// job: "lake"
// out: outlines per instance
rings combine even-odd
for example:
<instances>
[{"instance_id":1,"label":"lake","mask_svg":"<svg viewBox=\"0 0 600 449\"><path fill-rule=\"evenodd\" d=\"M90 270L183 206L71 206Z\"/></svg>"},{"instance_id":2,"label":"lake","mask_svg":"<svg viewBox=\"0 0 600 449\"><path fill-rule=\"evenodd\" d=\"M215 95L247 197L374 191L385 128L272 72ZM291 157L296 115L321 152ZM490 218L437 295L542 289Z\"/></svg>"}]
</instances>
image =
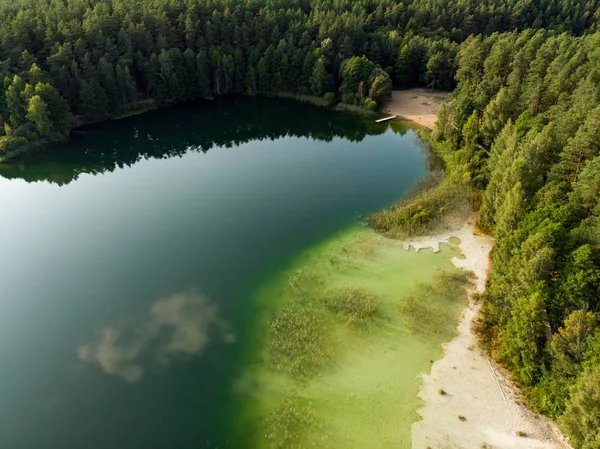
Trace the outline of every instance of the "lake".
<instances>
[{"instance_id":1,"label":"lake","mask_svg":"<svg viewBox=\"0 0 600 449\"><path fill-rule=\"evenodd\" d=\"M225 98L209 102L198 102L76 130L69 144L54 146L23 160L0 166L0 234L3 239L0 276L0 448L174 449L227 447L238 401L234 386L244 368L244 338L260 316L253 305L258 290L308 248L357 223L367 215L392 203L427 172L427 159L414 132L397 123L376 124L371 120L287 100L256 98Z\"/></svg>"}]
</instances>

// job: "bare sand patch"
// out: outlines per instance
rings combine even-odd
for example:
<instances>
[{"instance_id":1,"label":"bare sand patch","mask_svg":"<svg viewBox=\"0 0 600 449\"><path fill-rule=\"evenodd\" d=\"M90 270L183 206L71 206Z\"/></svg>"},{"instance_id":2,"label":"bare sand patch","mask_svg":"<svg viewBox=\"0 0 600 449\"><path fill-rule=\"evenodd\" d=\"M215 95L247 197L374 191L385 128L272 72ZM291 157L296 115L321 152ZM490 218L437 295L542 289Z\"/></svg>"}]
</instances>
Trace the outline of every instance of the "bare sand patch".
<instances>
[{"instance_id":1,"label":"bare sand patch","mask_svg":"<svg viewBox=\"0 0 600 449\"><path fill-rule=\"evenodd\" d=\"M412 425L412 447L417 449L434 448L538 448L543 449L570 447L550 420L534 413L521 404L520 395L514 386L477 346L477 342L472 330L472 323L479 310L479 305L470 297L469 305L461 317L457 336L444 346L444 357L433 364L430 373L423 376L423 382L419 395L426 405L418 412L422 419ZM431 248L438 251L440 242L448 242L453 236L461 240L459 246L465 259L454 258L452 262L458 267L472 271L476 276L474 292L483 292L489 268L489 255L493 245L493 238L476 235L473 224L476 220L472 219L460 230L431 237L419 238L405 244L405 248Z\"/></svg>"},{"instance_id":2,"label":"bare sand patch","mask_svg":"<svg viewBox=\"0 0 600 449\"><path fill-rule=\"evenodd\" d=\"M450 92L436 90L432 91L425 88L416 88L412 89L392 92L392 98L383 111L393 115L397 115L405 119L416 123L430 129L433 129L437 118L438 111L444 99Z\"/></svg>"}]
</instances>

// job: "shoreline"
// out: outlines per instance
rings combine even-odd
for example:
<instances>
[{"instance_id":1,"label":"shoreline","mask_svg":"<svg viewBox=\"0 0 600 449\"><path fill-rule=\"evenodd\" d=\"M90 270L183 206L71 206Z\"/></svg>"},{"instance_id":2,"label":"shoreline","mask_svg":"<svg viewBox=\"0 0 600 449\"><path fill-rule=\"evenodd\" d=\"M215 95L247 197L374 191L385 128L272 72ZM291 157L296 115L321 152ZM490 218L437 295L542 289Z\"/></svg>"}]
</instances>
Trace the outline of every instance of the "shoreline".
<instances>
[{"instance_id":1,"label":"shoreline","mask_svg":"<svg viewBox=\"0 0 600 449\"><path fill-rule=\"evenodd\" d=\"M460 239L459 247L465 259L453 258L452 263L459 268L472 271L475 275L474 286L469 295L469 303L462 313L455 338L443 345L444 355L432 365L429 373L422 375L422 383L419 394L424 403L422 408L418 410L421 419L412 425L412 447L420 449L431 448L525 448L549 449L570 447L551 420L535 413L521 403L521 397L517 389L487 357L480 348L472 329L472 323L477 316L481 304L474 301L474 293L482 293L485 289L485 284L490 268L489 254L493 246L492 237L475 234L475 217L471 217L461 229L434 236L417 238L404 244L406 249L413 248L418 251L424 247L439 251L439 245L455 237Z\"/></svg>"},{"instance_id":2,"label":"shoreline","mask_svg":"<svg viewBox=\"0 0 600 449\"><path fill-rule=\"evenodd\" d=\"M398 116L400 118L430 130L434 129L438 111L445 98L451 93L449 92L436 90L432 91L426 88L413 88L405 90L396 90L392 91L392 97L388 103L383 107L383 112Z\"/></svg>"},{"instance_id":3,"label":"shoreline","mask_svg":"<svg viewBox=\"0 0 600 449\"><path fill-rule=\"evenodd\" d=\"M74 134L86 133L82 128L108 122L121 120L155 111L162 110L172 107L176 107L183 104L200 100L213 101L218 97L200 97L200 96L180 101L176 103L164 106L157 106L155 98L142 99L121 112L115 115L102 120L92 121L85 121L82 115L75 115L71 117L71 125L67 141L68 142ZM289 100L310 104L316 107L325 108L338 112L368 118L378 117L378 113L359 106L347 104L340 102L329 103L322 97L304 94L281 91L268 94L264 93L256 94L228 94L222 96L240 96L273 98ZM31 152L36 149L39 149L51 143L44 140L39 140L30 142L23 146L13 151L5 153L0 153L0 164L12 161Z\"/></svg>"}]
</instances>

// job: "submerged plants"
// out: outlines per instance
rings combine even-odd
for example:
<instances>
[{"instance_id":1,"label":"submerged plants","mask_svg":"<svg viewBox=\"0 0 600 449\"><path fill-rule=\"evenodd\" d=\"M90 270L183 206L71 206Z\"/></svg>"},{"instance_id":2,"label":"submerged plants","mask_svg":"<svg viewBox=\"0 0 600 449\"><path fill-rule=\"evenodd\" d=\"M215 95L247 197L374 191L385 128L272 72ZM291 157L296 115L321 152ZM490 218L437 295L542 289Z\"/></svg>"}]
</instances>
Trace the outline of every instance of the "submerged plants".
<instances>
[{"instance_id":1,"label":"submerged plants","mask_svg":"<svg viewBox=\"0 0 600 449\"><path fill-rule=\"evenodd\" d=\"M304 379L320 370L330 359L328 332L324 322L325 317L320 309L311 304L304 305L293 305L285 306L278 311L270 323L270 342L269 346L271 366L277 371L286 372L296 379Z\"/></svg>"},{"instance_id":2,"label":"submerged plants","mask_svg":"<svg viewBox=\"0 0 600 449\"><path fill-rule=\"evenodd\" d=\"M462 270L454 268L437 272L431 284L419 283L406 295L401 299L400 308L411 332L427 335L439 335L448 336L454 331L455 325L453 308L449 306L466 297L466 290L470 282L471 274Z\"/></svg>"},{"instance_id":3,"label":"submerged plants","mask_svg":"<svg viewBox=\"0 0 600 449\"><path fill-rule=\"evenodd\" d=\"M288 287L292 293L296 295L300 295L306 292L307 288L315 284L319 284L319 281L316 273L305 268L300 268L293 273L288 279Z\"/></svg>"},{"instance_id":4,"label":"submerged plants","mask_svg":"<svg viewBox=\"0 0 600 449\"><path fill-rule=\"evenodd\" d=\"M367 321L374 316L377 309L377 299L375 295L360 287L351 287L326 294L322 299L323 304L330 310L334 312L339 316L345 318L351 324L359 324Z\"/></svg>"},{"instance_id":5,"label":"submerged plants","mask_svg":"<svg viewBox=\"0 0 600 449\"><path fill-rule=\"evenodd\" d=\"M297 398L286 398L275 406L271 411L266 420L266 437L271 446L277 449L303 449L307 447L324 448L322 430L323 426L318 422L316 414L310 403L306 403ZM312 431L317 431L317 440L311 444L307 442L307 433Z\"/></svg>"}]
</instances>

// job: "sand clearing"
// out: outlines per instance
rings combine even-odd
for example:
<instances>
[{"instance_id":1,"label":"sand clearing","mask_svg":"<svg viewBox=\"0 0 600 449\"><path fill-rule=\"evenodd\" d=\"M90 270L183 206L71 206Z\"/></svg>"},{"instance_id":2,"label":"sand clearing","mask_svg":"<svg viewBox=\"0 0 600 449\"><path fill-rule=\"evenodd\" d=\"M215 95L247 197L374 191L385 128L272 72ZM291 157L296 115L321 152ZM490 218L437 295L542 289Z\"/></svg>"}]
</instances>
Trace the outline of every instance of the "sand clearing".
<instances>
[{"instance_id":1,"label":"sand clearing","mask_svg":"<svg viewBox=\"0 0 600 449\"><path fill-rule=\"evenodd\" d=\"M391 100L385 108L384 112L391 114L400 116L405 119L412 121L429 129L433 129L437 118L437 113L443 100L449 93L444 91L433 91L423 88L416 88L414 89L399 91L393 91Z\"/></svg>"},{"instance_id":2,"label":"sand clearing","mask_svg":"<svg viewBox=\"0 0 600 449\"><path fill-rule=\"evenodd\" d=\"M511 384L478 348L470 326L478 313L479 305L470 300L469 306L464 312L458 328L458 336L444 346L445 356L433 364L430 373L423 376L423 382L419 396L424 400L425 404L419 413L423 419L412 426L412 447L417 449L464 448L559 448L568 447L550 420L535 414L519 404L519 395ZM454 258L452 262L458 267L473 271L476 276L474 291L480 292L484 290L493 238L475 235L472 219L462 229L437 236L417 239L404 245L417 249L430 247L439 250L439 244L455 236L461 240L460 247L465 259ZM502 389L498 384L491 367L492 365ZM516 435L524 432L525 437ZM446 393L440 395L440 388Z\"/></svg>"}]
</instances>

